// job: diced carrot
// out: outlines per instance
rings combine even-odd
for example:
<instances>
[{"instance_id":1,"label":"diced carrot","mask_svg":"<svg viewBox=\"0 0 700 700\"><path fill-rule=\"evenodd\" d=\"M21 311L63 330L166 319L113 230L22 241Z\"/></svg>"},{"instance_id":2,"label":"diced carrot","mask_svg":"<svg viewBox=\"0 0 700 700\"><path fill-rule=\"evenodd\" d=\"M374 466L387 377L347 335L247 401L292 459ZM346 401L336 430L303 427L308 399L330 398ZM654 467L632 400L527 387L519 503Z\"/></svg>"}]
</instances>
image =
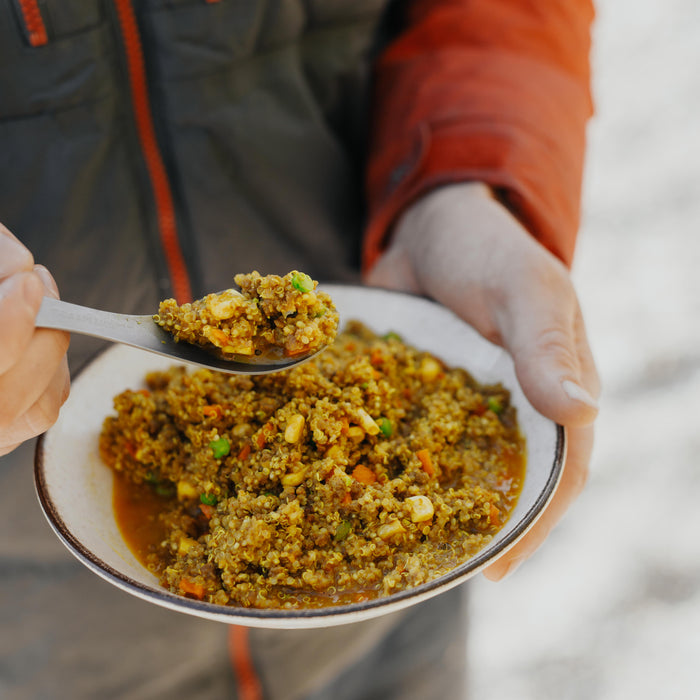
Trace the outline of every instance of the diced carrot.
<instances>
[{"instance_id":1,"label":"diced carrot","mask_svg":"<svg viewBox=\"0 0 700 700\"><path fill-rule=\"evenodd\" d=\"M496 527L500 526L500 510L492 503L490 507L489 517L489 521L492 526Z\"/></svg>"},{"instance_id":2,"label":"diced carrot","mask_svg":"<svg viewBox=\"0 0 700 700\"><path fill-rule=\"evenodd\" d=\"M203 600L205 593L205 589L203 585L198 583L193 582L188 579L184 578L180 580L179 585L180 590L185 594L193 597L199 600Z\"/></svg>"},{"instance_id":3,"label":"diced carrot","mask_svg":"<svg viewBox=\"0 0 700 700\"><path fill-rule=\"evenodd\" d=\"M207 519L211 519L215 512L215 507L211 505L203 504L202 502L199 506L201 512Z\"/></svg>"},{"instance_id":4,"label":"diced carrot","mask_svg":"<svg viewBox=\"0 0 700 700\"><path fill-rule=\"evenodd\" d=\"M138 389L136 393L143 395L144 397L148 397L152 394L151 393L149 390L145 389Z\"/></svg>"},{"instance_id":5,"label":"diced carrot","mask_svg":"<svg viewBox=\"0 0 700 700\"><path fill-rule=\"evenodd\" d=\"M212 405L207 405L202 408L202 414L206 417L210 417L218 419L222 417L223 413L223 408L218 404L214 404Z\"/></svg>"},{"instance_id":6,"label":"diced carrot","mask_svg":"<svg viewBox=\"0 0 700 700\"><path fill-rule=\"evenodd\" d=\"M421 449L416 452L416 456L417 456L421 463L422 469L430 476L434 476L434 469L430 453L427 449Z\"/></svg>"},{"instance_id":7,"label":"diced carrot","mask_svg":"<svg viewBox=\"0 0 700 700\"><path fill-rule=\"evenodd\" d=\"M309 351L309 344L296 344L295 342L287 345L284 350L284 355L287 357L294 357L305 354Z\"/></svg>"},{"instance_id":8,"label":"diced carrot","mask_svg":"<svg viewBox=\"0 0 700 700\"><path fill-rule=\"evenodd\" d=\"M124 447L127 452L132 458L136 458L136 447L134 443L130 441L128 441L124 443Z\"/></svg>"},{"instance_id":9,"label":"diced carrot","mask_svg":"<svg viewBox=\"0 0 700 700\"><path fill-rule=\"evenodd\" d=\"M270 423L266 423L261 429L258 433L255 439L256 444L259 449L263 449L263 448L268 440L272 435L274 431L274 426Z\"/></svg>"},{"instance_id":10,"label":"diced carrot","mask_svg":"<svg viewBox=\"0 0 700 700\"><path fill-rule=\"evenodd\" d=\"M351 503L352 499L350 492L346 492L343 497L342 502L345 505Z\"/></svg>"},{"instance_id":11,"label":"diced carrot","mask_svg":"<svg viewBox=\"0 0 700 700\"><path fill-rule=\"evenodd\" d=\"M370 358L370 363L375 367L383 363L383 356L381 350L378 348L374 348L371 353Z\"/></svg>"},{"instance_id":12,"label":"diced carrot","mask_svg":"<svg viewBox=\"0 0 700 700\"><path fill-rule=\"evenodd\" d=\"M376 480L376 474L372 470L367 467L363 465L357 465L352 472L352 476L359 482L368 485L374 483Z\"/></svg>"},{"instance_id":13,"label":"diced carrot","mask_svg":"<svg viewBox=\"0 0 700 700\"><path fill-rule=\"evenodd\" d=\"M241 449L238 455L238 459L242 461L247 459L251 452L252 448L250 443L246 443Z\"/></svg>"}]
</instances>

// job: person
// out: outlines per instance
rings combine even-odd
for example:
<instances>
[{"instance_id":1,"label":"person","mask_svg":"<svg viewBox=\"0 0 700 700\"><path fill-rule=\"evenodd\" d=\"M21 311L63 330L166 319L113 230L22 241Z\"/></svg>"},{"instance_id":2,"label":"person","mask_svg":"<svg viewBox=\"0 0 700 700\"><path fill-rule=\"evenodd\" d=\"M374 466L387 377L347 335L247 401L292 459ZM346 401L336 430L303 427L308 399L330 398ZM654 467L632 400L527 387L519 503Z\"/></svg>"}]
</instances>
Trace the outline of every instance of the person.
<instances>
[{"instance_id":1,"label":"person","mask_svg":"<svg viewBox=\"0 0 700 700\"><path fill-rule=\"evenodd\" d=\"M593 9L589 0L562 0L543 7L523 0L285 1L148 0L0 2L0 351L0 495L4 534L0 551L0 695L6 698L380 698L463 698L465 683L464 586L400 613L338 628L292 631L232 628L168 612L116 591L72 559L46 527L33 500L30 464L34 438L54 422L69 392L70 376L100 348L91 340L65 333L34 328L34 319L44 294L114 311L148 313L167 295L183 300L229 285L234 272L257 269L265 275L299 268L322 280L359 281L423 294L438 300L512 354L523 390L537 410L567 427L569 447L562 481L543 517L522 541L484 572L495 581L510 573L540 545L582 488L586 478L597 409L598 380L570 273L578 225L586 123L591 114L589 55Z\"/></svg>"}]
</instances>

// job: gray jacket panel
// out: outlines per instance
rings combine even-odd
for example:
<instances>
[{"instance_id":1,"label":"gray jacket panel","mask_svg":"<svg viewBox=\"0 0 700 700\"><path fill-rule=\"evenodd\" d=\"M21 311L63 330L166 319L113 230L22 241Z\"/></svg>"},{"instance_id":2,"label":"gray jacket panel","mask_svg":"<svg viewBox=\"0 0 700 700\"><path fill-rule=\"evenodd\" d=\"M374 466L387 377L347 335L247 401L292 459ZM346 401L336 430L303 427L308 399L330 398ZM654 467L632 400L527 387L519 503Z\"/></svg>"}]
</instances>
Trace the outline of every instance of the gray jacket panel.
<instances>
[{"instance_id":1,"label":"gray jacket panel","mask_svg":"<svg viewBox=\"0 0 700 700\"><path fill-rule=\"evenodd\" d=\"M302 268L319 279L356 280L363 218L362 172L369 68L385 0L280 0L208 3L203 0L146 0L135 3L155 131L175 202L178 234L196 296L231 284L233 273L255 269L265 274ZM30 47L15 0L0 0L0 218L55 275L64 299L107 309L147 313L171 291L158 231L153 192L135 126L123 39L114 5L107 0L44 0L40 5L49 36L46 46Z\"/></svg>"}]
</instances>

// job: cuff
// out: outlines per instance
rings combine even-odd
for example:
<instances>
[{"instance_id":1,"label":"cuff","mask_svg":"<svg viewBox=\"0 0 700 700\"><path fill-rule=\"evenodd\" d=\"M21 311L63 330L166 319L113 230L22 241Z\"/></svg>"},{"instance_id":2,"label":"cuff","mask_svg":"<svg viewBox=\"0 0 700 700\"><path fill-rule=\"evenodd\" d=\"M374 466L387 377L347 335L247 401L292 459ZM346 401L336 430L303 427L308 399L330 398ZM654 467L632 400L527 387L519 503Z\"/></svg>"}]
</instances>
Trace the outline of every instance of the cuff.
<instances>
[{"instance_id":1,"label":"cuff","mask_svg":"<svg viewBox=\"0 0 700 700\"><path fill-rule=\"evenodd\" d=\"M570 193L580 191L580 172L557 172L561 159L547 150L542 141L516 125L445 123L436 126L422 123L411 137L395 142L369 172L369 216L363 247L363 270L368 271L388 245L393 225L404 209L433 188L456 182L479 181L490 186L498 198L542 244L569 266L572 260L580 215L580 201ZM530 159L539 164L535 169L530 164ZM543 173L551 173L546 181Z\"/></svg>"}]
</instances>

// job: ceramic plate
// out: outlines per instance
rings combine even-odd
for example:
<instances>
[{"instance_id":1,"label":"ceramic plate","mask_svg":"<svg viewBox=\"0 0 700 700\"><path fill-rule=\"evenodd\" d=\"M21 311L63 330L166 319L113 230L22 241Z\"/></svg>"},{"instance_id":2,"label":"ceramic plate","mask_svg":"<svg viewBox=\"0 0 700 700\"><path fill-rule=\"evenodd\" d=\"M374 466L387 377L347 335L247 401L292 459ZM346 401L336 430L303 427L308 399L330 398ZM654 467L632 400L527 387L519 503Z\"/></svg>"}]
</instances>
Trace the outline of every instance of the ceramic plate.
<instances>
[{"instance_id":1,"label":"ceramic plate","mask_svg":"<svg viewBox=\"0 0 700 700\"><path fill-rule=\"evenodd\" d=\"M415 347L432 352L450 365L464 367L481 383L501 382L510 389L527 445L527 470L521 494L511 517L485 549L449 573L429 583L379 599L328 608L304 610L262 610L219 606L174 595L159 586L157 579L140 564L122 540L112 509L112 472L99 460L98 439L104 417L113 412L112 398L127 388L140 388L146 372L171 366L171 360L121 345L112 346L84 370L73 382L71 394L56 424L41 438L37 449L35 479L39 500L52 528L70 551L92 571L127 592L166 608L225 623L274 628L292 628L330 626L371 618L416 604L464 582L500 556L528 531L549 501L560 477L565 453L564 430L532 409L516 381L512 361L503 350L489 343L447 309L423 298L371 288L324 284L334 300L342 319L359 319L380 335L393 330Z\"/></svg>"}]
</instances>

